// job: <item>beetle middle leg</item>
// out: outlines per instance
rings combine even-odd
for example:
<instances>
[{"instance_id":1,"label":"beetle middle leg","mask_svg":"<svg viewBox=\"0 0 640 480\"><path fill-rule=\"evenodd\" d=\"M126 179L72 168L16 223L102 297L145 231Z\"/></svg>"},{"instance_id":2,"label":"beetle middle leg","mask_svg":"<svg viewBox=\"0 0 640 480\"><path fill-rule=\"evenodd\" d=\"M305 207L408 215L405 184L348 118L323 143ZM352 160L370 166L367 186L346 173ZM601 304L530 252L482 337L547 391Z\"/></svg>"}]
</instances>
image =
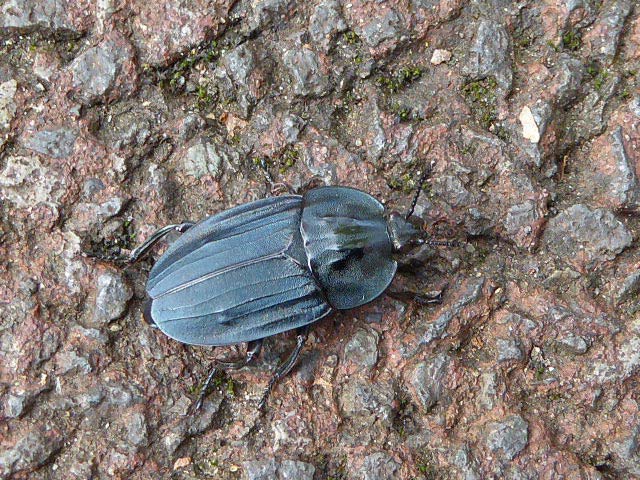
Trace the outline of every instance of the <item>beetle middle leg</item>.
<instances>
[{"instance_id":1,"label":"beetle middle leg","mask_svg":"<svg viewBox=\"0 0 640 480\"><path fill-rule=\"evenodd\" d=\"M199 392L198 399L194 405L193 411L198 411L202 406L204 399L208 392L211 382L217 373L221 370L237 370L247 365L255 359L259 354L263 343L263 339L247 342L247 349L245 357L237 360L215 360L205 381Z\"/></svg>"},{"instance_id":2,"label":"beetle middle leg","mask_svg":"<svg viewBox=\"0 0 640 480\"><path fill-rule=\"evenodd\" d=\"M295 365L302 349L307 339L310 328L308 325L297 329L297 343L295 348L289 356L277 369L270 380L268 385L258 405L258 409L261 410L264 408L272 390L278 380L287 375Z\"/></svg>"}]
</instances>

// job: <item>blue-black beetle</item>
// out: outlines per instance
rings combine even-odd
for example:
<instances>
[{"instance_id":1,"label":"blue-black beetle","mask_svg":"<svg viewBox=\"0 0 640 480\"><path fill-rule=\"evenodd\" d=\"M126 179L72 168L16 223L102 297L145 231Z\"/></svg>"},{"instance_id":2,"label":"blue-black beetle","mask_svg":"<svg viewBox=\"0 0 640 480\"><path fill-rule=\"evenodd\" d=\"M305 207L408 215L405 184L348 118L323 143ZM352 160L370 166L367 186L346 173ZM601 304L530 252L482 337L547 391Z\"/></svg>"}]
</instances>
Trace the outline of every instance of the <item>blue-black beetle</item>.
<instances>
[{"instance_id":1,"label":"blue-black beetle","mask_svg":"<svg viewBox=\"0 0 640 480\"><path fill-rule=\"evenodd\" d=\"M421 242L418 232L408 220L416 203L418 192L406 217L396 213L385 215L383 204L365 192L347 187L330 186L311 189L303 195L287 195L269 198L241 205L211 216L196 224L188 223L167 226L159 230L132 252L129 261L136 261L160 239L173 230L183 233L157 261L150 272L146 287L148 297L144 317L170 337L186 344L218 346L247 342L247 357L233 362L216 362L216 366L239 369L257 356L264 338L297 328L297 346L285 362L277 369L260 403L262 407L276 381L291 370L306 340L309 326L334 311L351 309L372 301L385 291L394 277L398 265L392 255L413 242ZM200 408L208 385L216 372L213 368L205 384L195 408Z\"/></svg>"}]
</instances>

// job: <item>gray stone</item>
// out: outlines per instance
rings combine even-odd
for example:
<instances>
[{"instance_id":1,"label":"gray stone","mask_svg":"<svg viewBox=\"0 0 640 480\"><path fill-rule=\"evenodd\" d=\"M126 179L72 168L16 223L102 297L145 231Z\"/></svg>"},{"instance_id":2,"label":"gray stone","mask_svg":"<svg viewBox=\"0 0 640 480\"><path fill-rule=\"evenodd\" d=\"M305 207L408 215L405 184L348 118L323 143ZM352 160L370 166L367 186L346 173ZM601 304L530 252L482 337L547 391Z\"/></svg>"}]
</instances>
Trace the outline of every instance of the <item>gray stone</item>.
<instances>
[{"instance_id":1,"label":"gray stone","mask_svg":"<svg viewBox=\"0 0 640 480\"><path fill-rule=\"evenodd\" d=\"M462 478L465 480L478 480L481 478L477 471L477 467L471 453L469 446L467 444L456 451L453 457L453 462L462 472L464 476Z\"/></svg>"},{"instance_id":2,"label":"gray stone","mask_svg":"<svg viewBox=\"0 0 640 480\"><path fill-rule=\"evenodd\" d=\"M94 322L98 325L103 325L119 318L125 313L127 304L133 294L132 290L126 283L122 275L119 273L108 271L99 276L97 283L97 292L93 318Z\"/></svg>"},{"instance_id":3,"label":"gray stone","mask_svg":"<svg viewBox=\"0 0 640 480\"><path fill-rule=\"evenodd\" d=\"M302 129L304 125L304 121L300 117L293 115L287 115L283 118L282 127L282 132L285 140L288 144L292 144L296 142Z\"/></svg>"},{"instance_id":4,"label":"gray stone","mask_svg":"<svg viewBox=\"0 0 640 480\"><path fill-rule=\"evenodd\" d=\"M573 259L579 256L581 261L585 262L587 268L592 268L605 261L612 259L631 244L633 237L624 225L609 211L602 209L591 209L584 205L578 204L570 207L550 220L545 235L545 241L549 249L562 258Z\"/></svg>"},{"instance_id":5,"label":"gray stone","mask_svg":"<svg viewBox=\"0 0 640 480\"><path fill-rule=\"evenodd\" d=\"M523 357L523 353L521 349L518 341L512 338L505 339L496 339L496 346L498 353L498 361L501 362L512 360L521 360Z\"/></svg>"},{"instance_id":6,"label":"gray stone","mask_svg":"<svg viewBox=\"0 0 640 480\"><path fill-rule=\"evenodd\" d=\"M24 395L20 395L8 394L5 398L4 413L7 417L12 418L16 418L20 416L23 412L26 404L27 397Z\"/></svg>"},{"instance_id":7,"label":"gray stone","mask_svg":"<svg viewBox=\"0 0 640 480\"><path fill-rule=\"evenodd\" d=\"M340 393L339 402L344 414L348 416L369 416L385 425L390 425L393 417L393 412L391 406L395 396L393 389L390 385L358 380L356 376L351 381L345 385Z\"/></svg>"},{"instance_id":8,"label":"gray stone","mask_svg":"<svg viewBox=\"0 0 640 480\"><path fill-rule=\"evenodd\" d=\"M272 24L281 22L283 14L285 15L292 0L258 0L251 3L252 7L252 15L250 19L249 24L252 29L263 29Z\"/></svg>"},{"instance_id":9,"label":"gray stone","mask_svg":"<svg viewBox=\"0 0 640 480\"><path fill-rule=\"evenodd\" d=\"M613 0L612 2L604 2L599 18L591 28L600 27L597 31L602 31L601 35L594 36L592 41L590 50L594 56L607 64L611 64L614 60L616 54L620 45L620 38L627 19L631 12L633 2L629 0Z\"/></svg>"},{"instance_id":10,"label":"gray stone","mask_svg":"<svg viewBox=\"0 0 640 480\"><path fill-rule=\"evenodd\" d=\"M578 355L586 353L589 347L589 344L583 337L569 333L558 338L558 346L572 354L578 354Z\"/></svg>"},{"instance_id":11,"label":"gray stone","mask_svg":"<svg viewBox=\"0 0 640 480\"><path fill-rule=\"evenodd\" d=\"M0 453L0 476L6 478L17 472L22 470L33 469L45 464L62 446L64 437L54 430L47 431L38 429L33 429L20 438L12 448L5 448Z\"/></svg>"},{"instance_id":12,"label":"gray stone","mask_svg":"<svg viewBox=\"0 0 640 480\"><path fill-rule=\"evenodd\" d=\"M557 64L557 68L558 72L556 76L557 88L557 98L558 104L562 107L566 107L572 103L576 98L578 92L583 81L585 73L585 66L580 60L568 54L560 54Z\"/></svg>"},{"instance_id":13,"label":"gray stone","mask_svg":"<svg viewBox=\"0 0 640 480\"><path fill-rule=\"evenodd\" d=\"M0 8L0 28L14 27L15 28L34 28L49 29L55 31L74 31L73 26L69 20L68 15L65 9L66 2L61 0L6 0Z\"/></svg>"},{"instance_id":14,"label":"gray stone","mask_svg":"<svg viewBox=\"0 0 640 480\"><path fill-rule=\"evenodd\" d=\"M55 130L43 130L36 133L24 142L26 147L37 152L55 158L64 158L68 157L73 153L77 134L70 128L63 127Z\"/></svg>"},{"instance_id":15,"label":"gray stone","mask_svg":"<svg viewBox=\"0 0 640 480\"><path fill-rule=\"evenodd\" d=\"M6 160L5 168L0 173L0 190L3 198L14 203L17 208L31 208L41 203L56 207L59 201L65 192L65 180L55 172L45 167L38 157L19 156L15 157L10 156Z\"/></svg>"},{"instance_id":16,"label":"gray stone","mask_svg":"<svg viewBox=\"0 0 640 480\"><path fill-rule=\"evenodd\" d=\"M398 14L393 10L388 10L384 15L369 22L357 32L367 45L371 47L376 47L387 40L398 38L400 35L400 24L401 20Z\"/></svg>"},{"instance_id":17,"label":"gray stone","mask_svg":"<svg viewBox=\"0 0 640 480\"><path fill-rule=\"evenodd\" d=\"M620 361L623 367L623 373L626 378L635 373L640 365L640 335L632 334L631 336L623 341L619 348L618 353Z\"/></svg>"},{"instance_id":18,"label":"gray stone","mask_svg":"<svg viewBox=\"0 0 640 480\"><path fill-rule=\"evenodd\" d=\"M73 350L59 352L55 357L56 365L56 374L63 375L72 371L76 371L80 373L86 374L92 371L92 368L87 358L83 357Z\"/></svg>"},{"instance_id":19,"label":"gray stone","mask_svg":"<svg viewBox=\"0 0 640 480\"><path fill-rule=\"evenodd\" d=\"M86 180L83 184L83 193L86 198L90 199L97 193L105 189L105 186L101 179L95 178L91 178Z\"/></svg>"},{"instance_id":20,"label":"gray stone","mask_svg":"<svg viewBox=\"0 0 640 480\"><path fill-rule=\"evenodd\" d=\"M487 410L493 409L497 399L498 377L496 372L491 371L487 372L483 372L481 376L481 389L477 399L480 406Z\"/></svg>"},{"instance_id":21,"label":"gray stone","mask_svg":"<svg viewBox=\"0 0 640 480\"><path fill-rule=\"evenodd\" d=\"M618 302L624 301L640 293L640 271L636 271L626 277L623 282L616 295L616 298Z\"/></svg>"},{"instance_id":22,"label":"gray stone","mask_svg":"<svg viewBox=\"0 0 640 480\"><path fill-rule=\"evenodd\" d=\"M212 142L204 138L199 138L186 152L183 162L185 170L188 174L198 178L208 175L218 179L222 174L222 168L223 160L228 160L226 153L222 149Z\"/></svg>"},{"instance_id":23,"label":"gray stone","mask_svg":"<svg viewBox=\"0 0 640 480\"><path fill-rule=\"evenodd\" d=\"M119 197L114 197L99 205L97 213L100 218L104 219L109 218L114 216L118 214L121 210L123 206L123 199Z\"/></svg>"},{"instance_id":24,"label":"gray stone","mask_svg":"<svg viewBox=\"0 0 640 480\"><path fill-rule=\"evenodd\" d=\"M377 452L370 455L365 458L363 464L358 473L358 478L364 480L393 480L397 478L397 474L400 466L391 456L383 452Z\"/></svg>"},{"instance_id":25,"label":"gray stone","mask_svg":"<svg viewBox=\"0 0 640 480\"><path fill-rule=\"evenodd\" d=\"M501 453L504 459L511 460L521 451L525 448L528 442L528 423L519 415L512 415L499 422L491 423L487 425L486 441L489 448L496 453Z\"/></svg>"},{"instance_id":26,"label":"gray stone","mask_svg":"<svg viewBox=\"0 0 640 480\"><path fill-rule=\"evenodd\" d=\"M378 347L379 335L376 331L372 330L359 329L346 345L344 352L345 360L358 366L362 369L370 369L374 367L378 359Z\"/></svg>"},{"instance_id":27,"label":"gray stone","mask_svg":"<svg viewBox=\"0 0 640 480\"><path fill-rule=\"evenodd\" d=\"M299 461L289 460L283 460L278 468L278 480L313 480L315 472L315 467L311 464Z\"/></svg>"},{"instance_id":28,"label":"gray stone","mask_svg":"<svg viewBox=\"0 0 640 480\"><path fill-rule=\"evenodd\" d=\"M277 466L275 460L273 459L258 461L259 460L243 462L242 465L244 469L244 475L246 480L272 480L277 479Z\"/></svg>"},{"instance_id":29,"label":"gray stone","mask_svg":"<svg viewBox=\"0 0 640 480\"><path fill-rule=\"evenodd\" d=\"M473 203L473 197L459 178L453 175L441 175L434 184L434 190L438 192L444 199L453 206L466 206Z\"/></svg>"},{"instance_id":30,"label":"gray stone","mask_svg":"<svg viewBox=\"0 0 640 480\"><path fill-rule=\"evenodd\" d=\"M328 86L328 79L327 75L323 73L317 53L309 48L303 47L288 50L284 52L283 60L293 79L293 92L299 95L306 96L311 95L318 96L326 93Z\"/></svg>"},{"instance_id":31,"label":"gray stone","mask_svg":"<svg viewBox=\"0 0 640 480\"><path fill-rule=\"evenodd\" d=\"M79 90L81 98L87 103L92 103L98 100L112 88L119 70L114 46L107 43L96 47L90 48L78 56L72 63L70 68L73 75L73 86Z\"/></svg>"},{"instance_id":32,"label":"gray stone","mask_svg":"<svg viewBox=\"0 0 640 480\"><path fill-rule=\"evenodd\" d=\"M440 353L429 362L423 362L418 364L413 371L410 381L423 408L428 411L441 400L444 388L443 381L446 376L451 359L446 353Z\"/></svg>"},{"instance_id":33,"label":"gray stone","mask_svg":"<svg viewBox=\"0 0 640 480\"><path fill-rule=\"evenodd\" d=\"M532 225L536 222L541 219L542 216L534 201L528 200L523 203L511 206L508 210L503 223L506 232L517 245L521 246L517 236L520 233L527 235L532 232Z\"/></svg>"},{"instance_id":34,"label":"gray stone","mask_svg":"<svg viewBox=\"0 0 640 480\"><path fill-rule=\"evenodd\" d=\"M328 51L336 34L348 28L341 14L338 2L334 0L323 2L316 6L309 20L309 33L315 44L320 46L324 52Z\"/></svg>"},{"instance_id":35,"label":"gray stone","mask_svg":"<svg viewBox=\"0 0 640 480\"><path fill-rule=\"evenodd\" d=\"M132 445L139 446L143 445L147 443L147 424L145 416L142 412L134 412L127 417L125 422L127 433L127 438Z\"/></svg>"},{"instance_id":36,"label":"gray stone","mask_svg":"<svg viewBox=\"0 0 640 480\"><path fill-rule=\"evenodd\" d=\"M204 119L199 115L194 113L190 113L182 121L178 129L178 138L184 142L191 140L198 132L206 127L206 123Z\"/></svg>"},{"instance_id":37,"label":"gray stone","mask_svg":"<svg viewBox=\"0 0 640 480\"><path fill-rule=\"evenodd\" d=\"M233 81L236 86L242 87L245 89L249 89L249 85L248 83L250 75L255 66L255 59L253 51L244 43L232 50L221 59L221 62L225 69L228 75Z\"/></svg>"},{"instance_id":38,"label":"gray stone","mask_svg":"<svg viewBox=\"0 0 640 480\"><path fill-rule=\"evenodd\" d=\"M10 129L10 125L16 113L16 104L14 100L17 89L17 80L11 79L0 84L0 147L4 144L8 137L8 133Z\"/></svg>"},{"instance_id":39,"label":"gray stone","mask_svg":"<svg viewBox=\"0 0 640 480\"><path fill-rule=\"evenodd\" d=\"M495 77L499 87L506 95L511 89L513 80L511 39L506 27L493 19L484 19L479 23L474 42L471 48L468 69L468 73L475 79L482 79L491 76Z\"/></svg>"},{"instance_id":40,"label":"gray stone","mask_svg":"<svg viewBox=\"0 0 640 480\"><path fill-rule=\"evenodd\" d=\"M458 300L453 304L451 308L442 313L436 320L428 325L423 333L419 346L431 343L435 340L446 337L446 330L451 321L455 316L460 314L463 308L479 299L482 292L482 288L485 281L484 277L480 277L469 280L467 287Z\"/></svg>"},{"instance_id":41,"label":"gray stone","mask_svg":"<svg viewBox=\"0 0 640 480\"><path fill-rule=\"evenodd\" d=\"M640 184L636 175L634 159L630 156L625 147L622 127L618 126L611 135L613 159L615 162L615 169L612 175L607 178L607 184L608 196L612 197L619 203L621 208L632 209L640 208Z\"/></svg>"}]
</instances>

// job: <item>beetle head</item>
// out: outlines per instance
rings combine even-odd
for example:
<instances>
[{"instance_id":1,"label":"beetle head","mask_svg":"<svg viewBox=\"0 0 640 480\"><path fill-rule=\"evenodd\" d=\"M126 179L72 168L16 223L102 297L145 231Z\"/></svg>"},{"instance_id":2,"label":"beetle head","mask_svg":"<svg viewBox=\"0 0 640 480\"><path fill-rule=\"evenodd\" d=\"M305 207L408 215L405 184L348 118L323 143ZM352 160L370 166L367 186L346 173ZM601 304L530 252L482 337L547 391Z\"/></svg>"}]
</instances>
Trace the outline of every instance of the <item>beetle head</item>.
<instances>
[{"instance_id":1,"label":"beetle head","mask_svg":"<svg viewBox=\"0 0 640 480\"><path fill-rule=\"evenodd\" d=\"M405 251L410 249L421 242L420 234L414 225L407 220L406 220L404 216L396 212L392 212L389 216L387 222L389 234L393 245L394 251L399 252Z\"/></svg>"}]
</instances>

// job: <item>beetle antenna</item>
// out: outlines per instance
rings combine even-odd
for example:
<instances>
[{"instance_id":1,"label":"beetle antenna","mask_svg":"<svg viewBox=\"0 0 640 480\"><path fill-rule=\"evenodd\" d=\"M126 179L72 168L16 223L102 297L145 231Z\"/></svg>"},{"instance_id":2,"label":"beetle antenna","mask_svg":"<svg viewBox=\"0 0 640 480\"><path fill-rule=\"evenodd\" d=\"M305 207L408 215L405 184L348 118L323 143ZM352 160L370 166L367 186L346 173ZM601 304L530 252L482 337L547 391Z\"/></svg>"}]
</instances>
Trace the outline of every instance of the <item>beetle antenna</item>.
<instances>
[{"instance_id":1,"label":"beetle antenna","mask_svg":"<svg viewBox=\"0 0 640 480\"><path fill-rule=\"evenodd\" d=\"M414 212L415 207L416 207L419 196L423 188L425 182L432 170L432 165L428 166L425 171L420 178L418 182L418 186L416 191L412 200L411 206L408 212L405 217L405 220L408 220Z\"/></svg>"},{"instance_id":2,"label":"beetle antenna","mask_svg":"<svg viewBox=\"0 0 640 480\"><path fill-rule=\"evenodd\" d=\"M433 240L429 240L425 242L425 243L430 246L435 246L456 247L460 247L462 246L462 242L456 241L445 241Z\"/></svg>"}]
</instances>

